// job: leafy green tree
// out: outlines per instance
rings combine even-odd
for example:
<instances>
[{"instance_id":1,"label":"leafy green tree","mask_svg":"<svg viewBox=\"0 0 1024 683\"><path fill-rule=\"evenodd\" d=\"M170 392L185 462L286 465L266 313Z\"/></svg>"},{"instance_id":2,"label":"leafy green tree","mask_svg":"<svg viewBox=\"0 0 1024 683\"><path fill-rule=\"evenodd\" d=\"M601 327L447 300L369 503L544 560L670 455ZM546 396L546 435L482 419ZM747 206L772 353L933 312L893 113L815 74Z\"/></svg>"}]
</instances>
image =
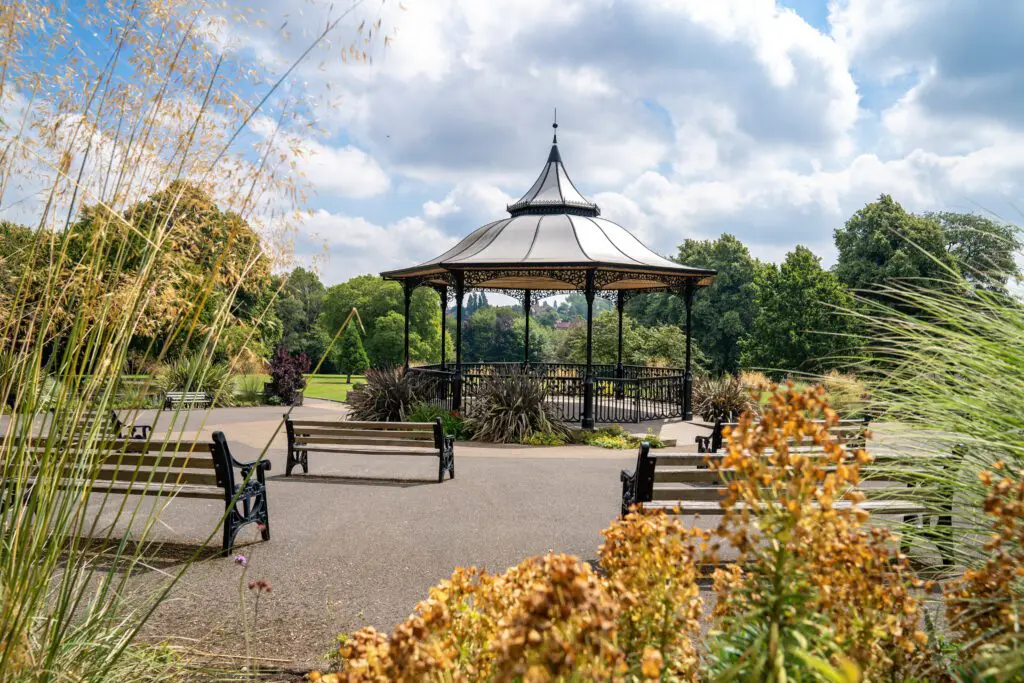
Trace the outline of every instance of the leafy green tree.
<instances>
[{"instance_id":1,"label":"leafy green tree","mask_svg":"<svg viewBox=\"0 0 1024 683\"><path fill-rule=\"evenodd\" d=\"M477 291L478 292L470 292L467 296L463 308L463 313L464 319L468 319L479 309L486 308L490 305L486 297L485 293Z\"/></svg>"},{"instance_id":2,"label":"leafy green tree","mask_svg":"<svg viewBox=\"0 0 1024 683\"><path fill-rule=\"evenodd\" d=\"M679 328L671 325L661 325L653 327L642 326L630 317L623 315L623 363L627 365L647 365L683 368L685 363L685 332ZM618 355L618 317L616 311L605 311L595 317L593 337L593 363L598 364L616 364ZM555 344L555 359L566 362L584 363L586 359L586 326L579 326L558 332ZM705 367L706 361L695 342L692 347L694 369Z\"/></svg>"},{"instance_id":3,"label":"leafy green tree","mask_svg":"<svg viewBox=\"0 0 1024 683\"><path fill-rule=\"evenodd\" d=\"M582 294L578 292L574 292L567 295L566 299L557 307L557 315L559 320L564 321L574 321L580 319L586 320L587 310L586 297ZM595 319L597 314L606 311L610 310L614 307L606 300L599 297L595 297L594 304L594 311Z\"/></svg>"},{"instance_id":4,"label":"leafy green tree","mask_svg":"<svg viewBox=\"0 0 1024 683\"><path fill-rule=\"evenodd\" d=\"M717 273L714 284L695 293L692 316L694 340L706 356L709 370L713 373L734 372L739 368L741 341L750 328L757 313L755 278L760 263L751 256L746 246L732 235L724 234L716 240L686 240L679 248L679 252L675 260L689 266L714 269ZM685 306L680 298L672 294L648 294L632 298L627 304L626 312L643 325L653 327L668 323L681 328L685 325Z\"/></svg>"},{"instance_id":5,"label":"leafy green tree","mask_svg":"<svg viewBox=\"0 0 1024 683\"><path fill-rule=\"evenodd\" d=\"M328 335L333 337L353 307L357 308L366 329L364 344L372 365L376 367L399 364L403 361L404 313L404 295L400 284L372 275L361 275L329 288L324 296L321 323ZM413 292L410 310L410 352L412 360L434 362L440 359L440 304L437 293L428 288L420 287ZM398 340L393 339L397 323Z\"/></svg>"},{"instance_id":6,"label":"leafy green tree","mask_svg":"<svg viewBox=\"0 0 1024 683\"><path fill-rule=\"evenodd\" d=\"M282 333L281 344L292 354L304 353L310 360L314 369L318 366L321 373L333 373L337 371L337 352L330 348L332 338L319 323L326 289L316 274L301 267L293 270L282 285L275 306L277 318L281 321Z\"/></svg>"},{"instance_id":7,"label":"leafy green tree","mask_svg":"<svg viewBox=\"0 0 1024 683\"><path fill-rule=\"evenodd\" d=\"M1011 224L995 221L976 213L938 212L924 214L924 218L939 223L944 233L946 251L953 259L965 279L986 288L1000 290L1005 289L1009 277L1018 277L1021 271L1014 258L1022 246L1019 229Z\"/></svg>"},{"instance_id":8,"label":"leafy green tree","mask_svg":"<svg viewBox=\"0 0 1024 683\"><path fill-rule=\"evenodd\" d=\"M350 324L343 333L339 357L339 370L348 376L346 381L351 382L352 374L363 374L370 366L369 359L363 346L360 333L354 324Z\"/></svg>"},{"instance_id":9,"label":"leafy green tree","mask_svg":"<svg viewBox=\"0 0 1024 683\"><path fill-rule=\"evenodd\" d=\"M841 363L841 356L849 352L856 327L852 316L842 313L853 308L853 297L835 274L822 268L818 257L804 246L797 246L780 266L770 264L760 269L757 279L757 295L758 313L750 333L743 341L742 366L766 369L776 374L793 371L821 374Z\"/></svg>"},{"instance_id":10,"label":"leafy green tree","mask_svg":"<svg viewBox=\"0 0 1024 683\"><path fill-rule=\"evenodd\" d=\"M949 269L956 266L953 255L947 250L946 233L938 221L908 213L891 196L882 194L877 201L868 204L853 215L842 228L835 229L834 238L839 254L834 270L840 281L852 290L872 298L881 299L878 288L899 280L916 280L918 285L928 281L948 280Z\"/></svg>"}]
</instances>

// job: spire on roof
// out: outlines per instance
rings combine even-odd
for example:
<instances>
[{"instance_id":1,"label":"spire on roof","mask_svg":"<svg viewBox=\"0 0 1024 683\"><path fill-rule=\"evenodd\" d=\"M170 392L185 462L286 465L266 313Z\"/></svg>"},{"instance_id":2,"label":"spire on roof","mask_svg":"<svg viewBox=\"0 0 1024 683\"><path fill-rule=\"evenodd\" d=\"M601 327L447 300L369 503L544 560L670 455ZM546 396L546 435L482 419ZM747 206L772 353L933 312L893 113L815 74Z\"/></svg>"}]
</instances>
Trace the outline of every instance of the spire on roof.
<instances>
[{"instance_id":1,"label":"spire on roof","mask_svg":"<svg viewBox=\"0 0 1024 683\"><path fill-rule=\"evenodd\" d=\"M563 164L558 147L557 134L558 125L556 107L552 127L554 131L552 145L545 167L529 191L515 203L508 205L507 209L511 215L565 213L588 216L597 216L601 214L598 206L584 197L573 185Z\"/></svg>"}]
</instances>

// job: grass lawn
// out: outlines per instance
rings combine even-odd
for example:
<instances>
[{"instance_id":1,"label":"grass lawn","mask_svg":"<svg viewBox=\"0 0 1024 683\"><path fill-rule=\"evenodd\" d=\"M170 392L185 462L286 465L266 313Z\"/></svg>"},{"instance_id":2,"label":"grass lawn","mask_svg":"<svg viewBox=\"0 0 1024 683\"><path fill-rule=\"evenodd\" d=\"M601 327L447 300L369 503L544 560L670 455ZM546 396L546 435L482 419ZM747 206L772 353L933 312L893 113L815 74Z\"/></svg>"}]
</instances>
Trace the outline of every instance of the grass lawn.
<instances>
[{"instance_id":1,"label":"grass lawn","mask_svg":"<svg viewBox=\"0 0 1024 683\"><path fill-rule=\"evenodd\" d=\"M304 397L344 401L352 384L347 382L348 377L344 375L312 375L307 377L307 385L304 392ZM364 376L352 375L352 382L364 382Z\"/></svg>"},{"instance_id":2,"label":"grass lawn","mask_svg":"<svg viewBox=\"0 0 1024 683\"><path fill-rule=\"evenodd\" d=\"M348 375L339 375L319 374L317 375L306 375L307 385L304 391L304 396L308 398L315 398L342 401L346 399L348 391L354 382L364 382L365 378L361 375L352 375L352 384L347 381ZM271 380L268 375L246 375L245 378L256 377L262 382Z\"/></svg>"}]
</instances>

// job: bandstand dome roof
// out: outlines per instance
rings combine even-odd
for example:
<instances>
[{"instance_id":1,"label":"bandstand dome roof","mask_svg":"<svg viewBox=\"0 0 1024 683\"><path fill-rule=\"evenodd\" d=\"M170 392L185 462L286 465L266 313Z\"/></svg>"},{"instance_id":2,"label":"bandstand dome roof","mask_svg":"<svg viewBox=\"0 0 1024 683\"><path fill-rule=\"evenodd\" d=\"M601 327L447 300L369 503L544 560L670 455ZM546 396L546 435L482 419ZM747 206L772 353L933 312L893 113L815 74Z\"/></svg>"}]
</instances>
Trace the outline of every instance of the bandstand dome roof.
<instances>
[{"instance_id":1,"label":"bandstand dome roof","mask_svg":"<svg viewBox=\"0 0 1024 683\"><path fill-rule=\"evenodd\" d=\"M595 270L595 289L657 291L689 284L700 287L711 284L716 271L685 266L658 255L620 225L601 217L599 207L584 197L571 181L560 156L556 133L546 164L535 182L522 198L506 207L510 217L494 221L477 229L443 254L415 266L381 273L385 278L399 280L413 279L420 284L453 284L452 274L462 270L468 287L487 289L580 290L587 270Z\"/></svg>"}]
</instances>

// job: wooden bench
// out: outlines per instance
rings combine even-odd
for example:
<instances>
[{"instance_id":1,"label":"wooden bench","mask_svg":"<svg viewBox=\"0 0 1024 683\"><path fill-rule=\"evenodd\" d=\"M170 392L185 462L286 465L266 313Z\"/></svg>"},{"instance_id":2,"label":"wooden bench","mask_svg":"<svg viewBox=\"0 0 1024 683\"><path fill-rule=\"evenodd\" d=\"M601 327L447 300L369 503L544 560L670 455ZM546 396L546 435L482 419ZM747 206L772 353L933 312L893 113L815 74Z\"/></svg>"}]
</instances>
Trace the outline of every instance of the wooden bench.
<instances>
[{"instance_id":1,"label":"wooden bench","mask_svg":"<svg viewBox=\"0 0 1024 683\"><path fill-rule=\"evenodd\" d=\"M196 392L171 391L165 393L164 409L170 409L176 407L208 407L212 404L213 398L207 393L202 391Z\"/></svg>"},{"instance_id":2,"label":"wooden bench","mask_svg":"<svg viewBox=\"0 0 1024 683\"><path fill-rule=\"evenodd\" d=\"M439 458L438 483L443 481L445 472L449 473L451 479L455 477L454 458L454 437L444 434L440 418L432 423L378 422L294 420L286 414L284 418L288 444L286 476L290 476L294 467L301 466L304 473L308 474L308 452L315 452L355 455L391 455L430 456Z\"/></svg>"},{"instance_id":3,"label":"wooden bench","mask_svg":"<svg viewBox=\"0 0 1024 683\"><path fill-rule=\"evenodd\" d=\"M85 435L95 432L100 435L119 438L147 439L152 430L151 425L138 423L126 424L113 409L101 411L91 409L82 413L78 420L78 434Z\"/></svg>"},{"instance_id":4,"label":"wooden bench","mask_svg":"<svg viewBox=\"0 0 1024 683\"><path fill-rule=\"evenodd\" d=\"M720 503L727 490L727 474L708 468L708 462L725 458L725 453L675 453L651 455L649 444L642 442L634 472L621 471L622 495L621 511L624 516L631 506L639 504L646 509L662 509L670 514L718 516L723 512ZM862 482L859 488L868 498L858 506L872 514L903 516L904 523L915 523L933 515L937 516L937 527L944 527L945 544L940 546L944 564L950 564L948 542L951 537L952 513L952 492L943 492L942 497L949 502L942 505L942 513L937 515L934 507L928 507L928 501L936 499L935 490L925 491L924 486L934 486L936 468L952 467L957 461L956 456L942 457L931 456L931 461L917 457L886 454L874 456L871 462L860 467ZM814 448L799 449L804 454L814 458ZM847 501L839 501L833 505L839 509L850 505Z\"/></svg>"},{"instance_id":5,"label":"wooden bench","mask_svg":"<svg viewBox=\"0 0 1024 683\"><path fill-rule=\"evenodd\" d=\"M844 443L851 447L857 448L864 447L870 421L866 418L862 420L841 420L835 425L829 428L829 432L835 436L842 437ZM735 428L738 423L717 420L713 423L693 423L695 426L711 430L711 434L695 436L698 453L717 453L722 450L724 443L723 431L725 427Z\"/></svg>"},{"instance_id":6,"label":"wooden bench","mask_svg":"<svg viewBox=\"0 0 1024 683\"><path fill-rule=\"evenodd\" d=\"M37 456L38 468L45 468L58 460L65 464L48 472L59 474L61 488L88 487L92 494L155 495L222 500L227 513L223 525L223 550L230 551L239 530L247 524L259 524L263 541L270 538L265 472L271 468L269 461L238 462L232 457L224 433L217 431L209 442L160 442L134 439L79 441L57 441L45 436L26 438L26 449ZM37 480L34 475L20 482L12 479L0 481L0 486L7 495L17 490L20 483L22 499L29 499ZM5 495L0 498L0 506L9 496Z\"/></svg>"}]
</instances>

